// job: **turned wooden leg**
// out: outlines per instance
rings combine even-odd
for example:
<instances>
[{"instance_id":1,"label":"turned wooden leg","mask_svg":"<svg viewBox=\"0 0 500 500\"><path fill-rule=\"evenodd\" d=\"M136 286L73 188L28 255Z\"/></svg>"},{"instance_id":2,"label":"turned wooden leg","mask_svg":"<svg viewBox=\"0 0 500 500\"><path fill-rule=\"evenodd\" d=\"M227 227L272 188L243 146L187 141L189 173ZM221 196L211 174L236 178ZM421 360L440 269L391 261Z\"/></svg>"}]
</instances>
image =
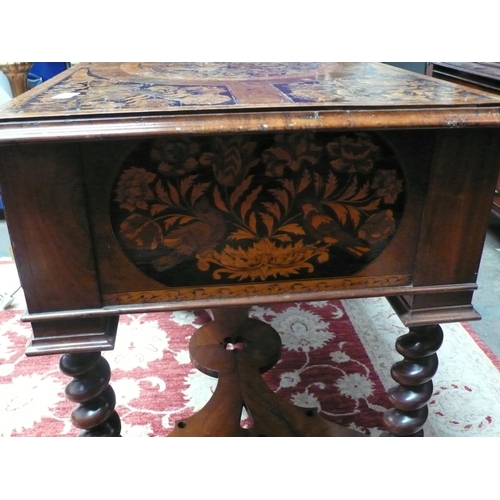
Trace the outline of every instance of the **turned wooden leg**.
<instances>
[{"instance_id":1,"label":"turned wooden leg","mask_svg":"<svg viewBox=\"0 0 500 500\"><path fill-rule=\"evenodd\" d=\"M391 435L398 436L423 436L423 428L428 415L428 408L427 404L433 394L433 387L432 378L438 369L438 357L436 352L441 346L443 339L442 329L438 324L429 326L412 327L408 333L398 338L396 342L396 349L405 359L394 364L391 370L391 376L399 385L389 390L389 398L394 408L387 411L384 416L384 422Z\"/></svg>"},{"instance_id":2,"label":"turned wooden leg","mask_svg":"<svg viewBox=\"0 0 500 500\"><path fill-rule=\"evenodd\" d=\"M120 418L114 409L116 401L115 394L109 383L111 375L110 367L106 359L102 357L100 352L92 352L88 353L70 354L63 355L60 361L60 370L66 375L74 378L67 386L65 392L67 398L71 401L80 404L72 411L71 420L74 425L83 430L78 436L83 437L92 437L97 436L116 437L120 436L121 426Z\"/></svg>"}]
</instances>

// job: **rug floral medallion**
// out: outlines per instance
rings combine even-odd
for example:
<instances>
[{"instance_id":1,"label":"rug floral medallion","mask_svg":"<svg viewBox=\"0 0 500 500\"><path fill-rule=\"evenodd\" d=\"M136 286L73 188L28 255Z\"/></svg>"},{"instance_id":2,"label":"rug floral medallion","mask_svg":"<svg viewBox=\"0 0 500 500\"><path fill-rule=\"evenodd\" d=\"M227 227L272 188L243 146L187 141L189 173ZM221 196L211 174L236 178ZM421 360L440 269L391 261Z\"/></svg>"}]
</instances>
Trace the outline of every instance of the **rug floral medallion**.
<instances>
[{"instance_id":1,"label":"rug floral medallion","mask_svg":"<svg viewBox=\"0 0 500 500\"><path fill-rule=\"evenodd\" d=\"M217 288L224 286L236 290L245 286L281 282L283 291L300 281L337 278L356 274L380 255L393 239L403 216L406 200L403 168L391 147L379 135L368 133L332 133L323 132L178 138L165 138L142 143L131 152L119 167L110 193L110 219L117 242L129 260L146 275L168 287L192 286Z\"/></svg>"}]
</instances>

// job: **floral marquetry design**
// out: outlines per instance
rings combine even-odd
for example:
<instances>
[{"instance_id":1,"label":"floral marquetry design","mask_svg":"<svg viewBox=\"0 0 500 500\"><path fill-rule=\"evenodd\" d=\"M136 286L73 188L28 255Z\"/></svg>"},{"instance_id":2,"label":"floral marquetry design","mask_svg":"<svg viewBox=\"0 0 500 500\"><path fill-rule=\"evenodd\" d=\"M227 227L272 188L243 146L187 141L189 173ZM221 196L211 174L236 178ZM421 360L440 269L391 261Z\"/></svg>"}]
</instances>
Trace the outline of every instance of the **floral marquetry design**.
<instances>
[{"instance_id":1,"label":"floral marquetry design","mask_svg":"<svg viewBox=\"0 0 500 500\"><path fill-rule=\"evenodd\" d=\"M171 78L173 74L176 78L189 80L200 78L225 78L229 80L234 80L262 78L266 79L273 78L291 78L316 72L321 67L321 63L310 62L306 63L295 63L263 62L253 63L223 62L219 63L203 62L193 62L188 65L176 63L123 63L120 68L130 74L150 77Z\"/></svg>"},{"instance_id":2,"label":"floral marquetry design","mask_svg":"<svg viewBox=\"0 0 500 500\"><path fill-rule=\"evenodd\" d=\"M419 116L421 107L498 105L498 98L440 80L428 78L380 63L290 62L244 62L130 63L81 63L52 79L50 85L38 88L2 105L2 117L61 118L69 116L91 118L122 118L142 128L143 123L156 115L160 119L155 128L167 117L170 125L172 118L177 122L196 124L197 130L204 134L206 122L211 120L205 113L217 110L222 113L221 120L217 119L217 130L233 133L234 124L230 116L234 111L265 111L267 126L277 115L279 120L295 125L298 112L307 126L315 129L320 124L310 118L310 113L301 114L313 105L315 113L329 121L337 115L342 121L333 120L340 128L344 118L353 118L357 122L368 123L381 111L396 109L419 127L428 126L434 113ZM439 117L439 123L459 122L463 117L454 113ZM181 115L183 110L194 112L196 116ZM353 115L345 117L350 108L357 111ZM85 126L81 132L88 140L88 131ZM251 119L246 130L254 130ZM184 126L174 129L176 133L184 130ZM134 121L139 115L142 121Z\"/></svg>"},{"instance_id":3,"label":"floral marquetry design","mask_svg":"<svg viewBox=\"0 0 500 500\"><path fill-rule=\"evenodd\" d=\"M241 247L235 248L227 244L221 253L212 251L199 258L198 265L199 269L205 271L209 270L211 262L219 267L213 274L214 279L220 279L225 272L231 278L258 280L264 280L270 277L286 277L298 273L303 269L313 273L314 267L310 262L315 256L318 262L326 262L329 257L328 252L323 248L317 248L313 245L303 245L302 241L284 246L280 246L266 238L256 242L247 249Z\"/></svg>"},{"instance_id":4,"label":"floral marquetry design","mask_svg":"<svg viewBox=\"0 0 500 500\"><path fill-rule=\"evenodd\" d=\"M429 127L434 114L430 109L421 116L422 107L438 108L451 105L454 109L441 116L440 111L435 117L441 125L460 122L465 116L460 116L456 108L480 105L498 106L498 97L435 79L429 78L381 63L291 62L240 62L130 63L81 63L52 79L50 85L38 88L2 105L2 117L61 118L70 116L77 117L123 118L142 129L142 125L155 115L160 118L155 128L167 117L170 125L172 117L176 123L192 123L203 134L210 118L204 114L216 110L223 115L214 122L220 131L232 133L236 129L230 114L240 111L264 111L269 126L276 118L296 126L298 113L306 126L315 128L321 125L310 118L310 107L314 105L314 113L339 127L344 126L353 127L344 118L352 118L358 123L370 123L371 119L395 108L418 127ZM182 115L183 110L195 111L195 116ZM174 127L175 133L185 130L184 126ZM81 132L88 140L88 131L85 126ZM242 117L241 126L246 127L248 121ZM251 119L246 130L254 130ZM350 109L356 110L355 114L346 117ZM141 121L135 123L135 117L141 116Z\"/></svg>"},{"instance_id":5,"label":"floral marquetry design","mask_svg":"<svg viewBox=\"0 0 500 500\"><path fill-rule=\"evenodd\" d=\"M203 84L187 84L144 81L128 81L124 79L112 79L116 92L112 99L109 93L111 79L94 74L87 68L81 68L44 93L33 97L24 106L23 110L29 112L35 108L38 112L49 111L61 107L66 112L91 112L98 109L104 112L139 109L145 107L155 110L162 110L169 107L234 105L235 101L227 85Z\"/></svg>"},{"instance_id":6,"label":"floral marquetry design","mask_svg":"<svg viewBox=\"0 0 500 500\"><path fill-rule=\"evenodd\" d=\"M368 104L393 103L431 103L437 100L444 103L452 103L458 98L467 99L472 93L467 89L458 89L453 86L442 86L440 82L416 76L409 82L408 76L404 73L393 73L390 81L376 81L380 76L379 67L366 65L358 74L341 74L329 80L325 79L306 78L292 82L280 83L274 83L275 87L295 103L346 103L355 102Z\"/></svg>"},{"instance_id":7,"label":"floral marquetry design","mask_svg":"<svg viewBox=\"0 0 500 500\"><path fill-rule=\"evenodd\" d=\"M378 135L363 133L321 133L198 137L178 139L163 138L143 143L130 153L120 167L112 187L110 206L111 221L117 241L128 258L145 274L168 286L210 286L222 284L258 283L293 279L330 278L353 275L371 262L387 247L396 232L404 211L406 195L403 169L391 148Z\"/></svg>"}]
</instances>

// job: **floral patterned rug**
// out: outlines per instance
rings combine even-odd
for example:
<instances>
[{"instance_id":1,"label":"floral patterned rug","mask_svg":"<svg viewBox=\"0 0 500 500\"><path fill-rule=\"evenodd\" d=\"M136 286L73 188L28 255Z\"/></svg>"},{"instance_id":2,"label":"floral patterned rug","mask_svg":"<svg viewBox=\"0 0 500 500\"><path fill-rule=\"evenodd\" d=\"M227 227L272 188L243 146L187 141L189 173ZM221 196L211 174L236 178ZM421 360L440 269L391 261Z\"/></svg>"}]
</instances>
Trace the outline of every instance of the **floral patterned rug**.
<instances>
[{"instance_id":1,"label":"floral patterned rug","mask_svg":"<svg viewBox=\"0 0 500 500\"><path fill-rule=\"evenodd\" d=\"M388 405L386 390L394 384L390 376L390 366L401 358L394 349L394 341L406 331L384 298L306 303L294 303L252 308L251 316L269 322L279 333L282 341L282 357L278 364L263 376L270 388L295 405L318 408L324 418L372 436L379 436L383 429L382 416ZM117 410L122 420L123 437L168 435L176 421L186 418L203 407L215 388L217 380L201 373L191 365L187 349L189 339L195 330L211 319L206 311L184 311L171 313L127 315L121 316L115 350L104 354L112 368L111 384L117 396ZM24 349L31 333L30 325L20 322L22 297L17 297L15 308L0 312L0 436L75 436L78 431L71 424L68 417L74 405L64 398L64 389L69 379L58 371L58 356L26 358ZM430 415L424 431L427 436L500 436L500 377L498 362L467 325L455 324L443 325L446 340L439 352L440 368L434 380L435 390L429 405Z\"/></svg>"}]
</instances>

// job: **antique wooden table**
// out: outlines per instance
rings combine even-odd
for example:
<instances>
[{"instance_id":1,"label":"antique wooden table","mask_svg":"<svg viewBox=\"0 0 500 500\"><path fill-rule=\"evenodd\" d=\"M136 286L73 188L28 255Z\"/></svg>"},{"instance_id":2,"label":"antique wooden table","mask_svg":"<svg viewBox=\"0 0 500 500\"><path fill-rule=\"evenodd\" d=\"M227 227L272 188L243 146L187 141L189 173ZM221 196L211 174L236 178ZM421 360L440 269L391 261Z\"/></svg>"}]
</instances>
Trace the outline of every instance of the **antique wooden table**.
<instances>
[{"instance_id":1,"label":"antique wooden table","mask_svg":"<svg viewBox=\"0 0 500 500\"><path fill-rule=\"evenodd\" d=\"M120 313L210 308L215 319L193 335L189 348L195 366L220 380L213 398L201 412L178 424L172 435L354 435L352 431L325 422L313 412L282 403L263 385L259 375L279 359L279 335L268 325L248 318L248 307L259 303L386 296L409 330L395 345L402 358L390 371L397 385L389 393L393 407L383 418L390 435L419 435L425 422L442 334L438 323L479 319L471 303L492 201L500 155L500 99L491 95L375 63L115 64L79 64L0 108L0 183L13 249L28 307L25 318L34 328L27 355L62 354L60 369L73 378L65 393L78 404L71 419L87 435L120 435L109 367L100 352L113 348ZM249 410L255 426L243 430L238 423L243 405Z\"/></svg>"}]
</instances>

